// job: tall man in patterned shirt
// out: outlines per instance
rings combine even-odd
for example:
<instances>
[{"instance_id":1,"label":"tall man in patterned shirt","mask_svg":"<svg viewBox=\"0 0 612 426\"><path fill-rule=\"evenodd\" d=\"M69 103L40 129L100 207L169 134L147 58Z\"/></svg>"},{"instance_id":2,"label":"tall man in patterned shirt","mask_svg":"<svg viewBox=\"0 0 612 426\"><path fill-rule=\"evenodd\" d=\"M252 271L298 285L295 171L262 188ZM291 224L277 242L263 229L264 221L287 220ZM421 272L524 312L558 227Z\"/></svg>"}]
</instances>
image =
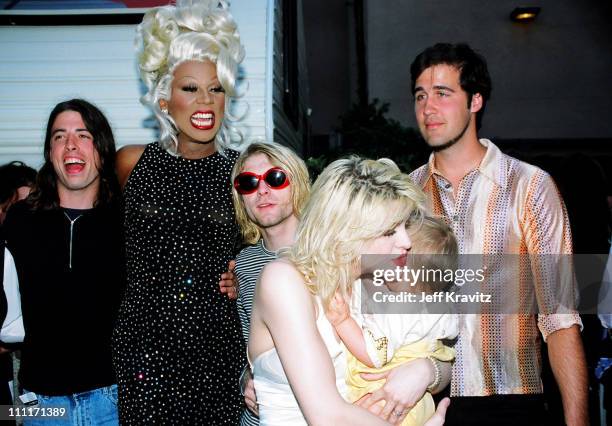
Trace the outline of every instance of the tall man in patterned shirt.
<instances>
[{"instance_id":1,"label":"tall man in patterned shirt","mask_svg":"<svg viewBox=\"0 0 612 426\"><path fill-rule=\"evenodd\" d=\"M433 151L428 162L410 175L429 196L434 213L444 216L456 234L461 254L570 254L572 250L570 228L564 204L550 176L540 169L503 154L490 140L478 138L477 134L492 87L485 60L465 44L437 44L421 52L411 65L411 78L416 118L421 133ZM451 382L452 402L447 415L446 425L522 425L543 424L545 413L542 395L539 329L548 345L549 359L562 396L565 419L568 425L587 425L587 378L585 358L579 333L582 325L577 313L544 315L492 314L462 316L461 331L456 345L457 355ZM534 272L536 286L546 285L543 277ZM516 282L505 282L504 286L517 286Z\"/></svg>"},{"instance_id":2,"label":"tall man in patterned shirt","mask_svg":"<svg viewBox=\"0 0 612 426\"><path fill-rule=\"evenodd\" d=\"M237 305L245 342L248 342L250 319L256 282L261 271L266 264L277 258L278 251L293 244L301 212L308 198L310 187L308 171L304 162L290 149L275 143L253 143L247 147L238 159L233 169L232 178L234 182L233 196L237 219L240 225L245 242L252 245L242 250L237 257L235 271L239 287ZM257 411L252 380L248 380L248 385L244 391L246 396L245 401L249 409L242 414L241 425L259 425L258 419L255 415Z\"/></svg>"}]
</instances>

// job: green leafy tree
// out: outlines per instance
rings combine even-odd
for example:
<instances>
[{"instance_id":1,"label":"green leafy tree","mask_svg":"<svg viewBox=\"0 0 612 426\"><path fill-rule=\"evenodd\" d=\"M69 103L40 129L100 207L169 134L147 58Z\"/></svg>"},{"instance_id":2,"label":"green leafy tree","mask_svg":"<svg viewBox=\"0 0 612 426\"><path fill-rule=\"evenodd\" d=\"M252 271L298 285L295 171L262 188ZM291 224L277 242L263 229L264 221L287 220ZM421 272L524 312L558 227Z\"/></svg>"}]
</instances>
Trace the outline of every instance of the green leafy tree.
<instances>
[{"instance_id":1,"label":"green leafy tree","mask_svg":"<svg viewBox=\"0 0 612 426\"><path fill-rule=\"evenodd\" d=\"M338 131L341 136L341 143L327 154L306 160L314 179L332 160L354 154L369 158L378 158L385 157L393 159L403 171L411 171L415 166L415 160L422 157L423 149L423 143L415 129L404 126L396 120L387 117L389 103L380 103L377 98L368 104L355 104L344 114L340 118L340 124Z\"/></svg>"}]
</instances>

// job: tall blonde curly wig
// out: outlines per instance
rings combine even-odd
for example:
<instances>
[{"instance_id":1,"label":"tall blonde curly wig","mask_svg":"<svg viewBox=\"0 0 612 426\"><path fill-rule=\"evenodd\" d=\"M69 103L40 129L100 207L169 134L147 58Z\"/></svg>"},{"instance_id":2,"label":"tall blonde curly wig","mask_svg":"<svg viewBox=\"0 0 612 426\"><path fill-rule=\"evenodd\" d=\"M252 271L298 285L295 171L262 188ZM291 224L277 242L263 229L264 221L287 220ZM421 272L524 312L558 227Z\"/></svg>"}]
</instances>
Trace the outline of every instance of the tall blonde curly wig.
<instances>
[{"instance_id":1,"label":"tall blonde curly wig","mask_svg":"<svg viewBox=\"0 0 612 426\"><path fill-rule=\"evenodd\" d=\"M215 139L215 148L222 154L234 139L242 140L241 133L230 124L238 119L229 113L230 102L236 95L236 79L238 68L244 57L244 49L240 42L237 26L229 12L227 4L223 1L215 0L177 0L176 5L153 8L145 14L142 23L138 26L136 42L139 50L138 63L142 79L148 90L141 101L152 109L160 125L160 142L167 151L173 154L178 152L178 130L175 122L169 115L162 112L159 105L160 99L170 99L173 74L176 67L183 62L191 60L200 61L208 60L216 64L218 79L225 91L225 116Z\"/></svg>"},{"instance_id":2,"label":"tall blonde curly wig","mask_svg":"<svg viewBox=\"0 0 612 426\"><path fill-rule=\"evenodd\" d=\"M312 186L310 198L303 211L303 217L297 232L296 242L287 255L304 277L307 286L312 294L319 295L326 309L337 289L347 297L358 269L365 242L381 236L387 231L405 222L421 220L426 212L425 194L412 182L407 174L402 173L396 164L389 159L370 160L352 156L348 158L334 161L321 174Z\"/></svg>"}]
</instances>

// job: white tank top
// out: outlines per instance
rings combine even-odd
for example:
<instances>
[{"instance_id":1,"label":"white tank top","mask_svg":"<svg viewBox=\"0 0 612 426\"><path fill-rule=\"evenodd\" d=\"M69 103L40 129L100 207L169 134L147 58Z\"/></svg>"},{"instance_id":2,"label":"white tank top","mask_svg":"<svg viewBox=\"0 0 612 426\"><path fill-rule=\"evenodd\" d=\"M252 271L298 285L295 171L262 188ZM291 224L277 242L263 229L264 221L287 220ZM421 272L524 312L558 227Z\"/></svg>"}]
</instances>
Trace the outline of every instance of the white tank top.
<instances>
[{"instance_id":1,"label":"white tank top","mask_svg":"<svg viewBox=\"0 0 612 426\"><path fill-rule=\"evenodd\" d=\"M283 426L308 425L300 409L297 401L292 391L275 347L257 356L252 365L254 382L259 408L260 426ZM316 298L318 306L317 328L326 346L332 360L335 372L337 389L343 398L347 394L346 377L346 359L341 342L337 340L332 326L326 318L320 300Z\"/></svg>"}]
</instances>

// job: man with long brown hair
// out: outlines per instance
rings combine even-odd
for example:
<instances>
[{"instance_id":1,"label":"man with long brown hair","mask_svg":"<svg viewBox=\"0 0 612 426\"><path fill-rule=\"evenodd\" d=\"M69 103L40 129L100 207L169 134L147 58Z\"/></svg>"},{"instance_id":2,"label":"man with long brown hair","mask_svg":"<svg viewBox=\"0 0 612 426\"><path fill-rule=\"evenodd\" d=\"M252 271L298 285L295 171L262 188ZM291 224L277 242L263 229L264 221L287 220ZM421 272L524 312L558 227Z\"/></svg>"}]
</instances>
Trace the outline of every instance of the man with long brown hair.
<instances>
[{"instance_id":1,"label":"man with long brown hair","mask_svg":"<svg viewBox=\"0 0 612 426\"><path fill-rule=\"evenodd\" d=\"M114 170L115 144L109 123L97 107L81 99L73 99L56 105L49 117L44 146L44 162L31 197L11 207L5 222L7 246L13 255L19 280L25 333L19 378L30 400L36 399L40 408L61 406L66 408L66 416L80 424L118 425L117 406L117 390L111 355L111 336L124 285L124 260L118 197L119 192Z\"/></svg>"}]
</instances>

